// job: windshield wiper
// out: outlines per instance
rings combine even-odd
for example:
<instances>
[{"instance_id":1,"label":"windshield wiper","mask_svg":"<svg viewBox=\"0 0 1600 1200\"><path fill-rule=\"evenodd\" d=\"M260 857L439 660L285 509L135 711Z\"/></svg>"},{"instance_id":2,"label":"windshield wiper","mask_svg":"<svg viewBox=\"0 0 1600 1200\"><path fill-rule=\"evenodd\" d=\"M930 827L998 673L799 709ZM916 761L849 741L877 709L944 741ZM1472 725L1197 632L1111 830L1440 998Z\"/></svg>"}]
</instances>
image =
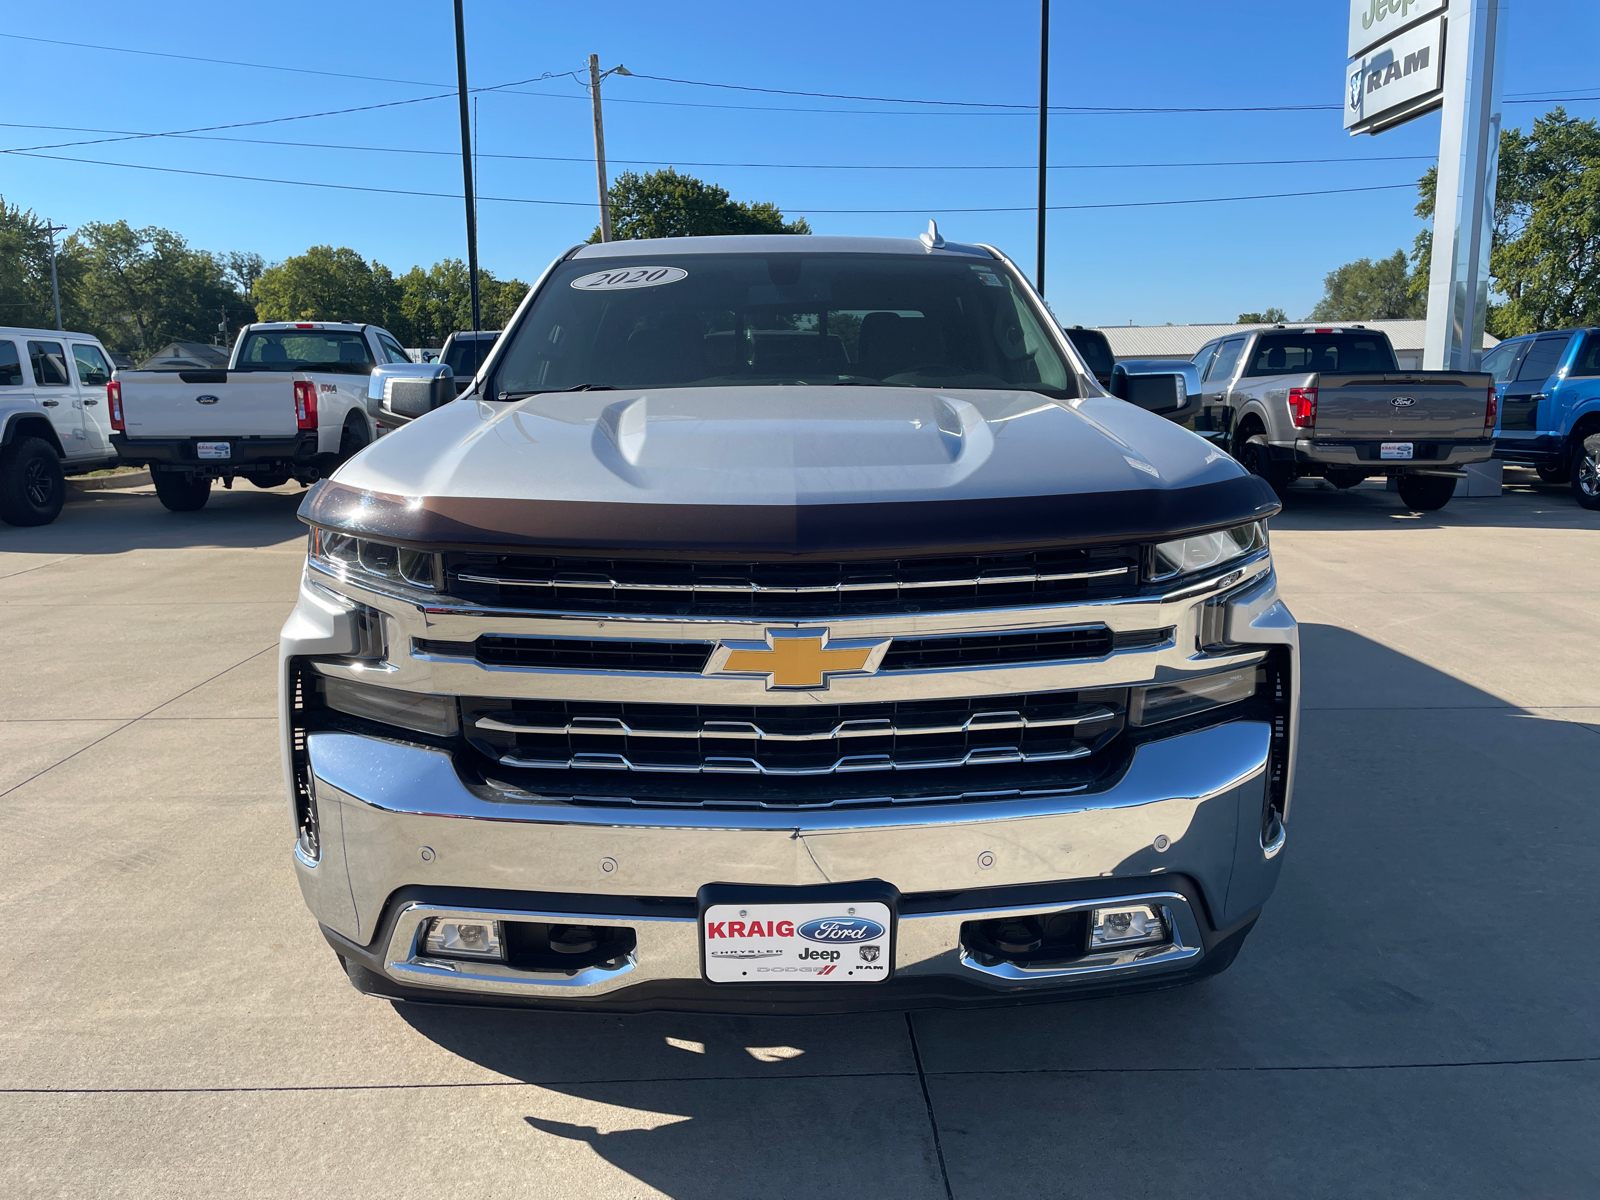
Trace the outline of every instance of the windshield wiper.
<instances>
[{"instance_id":1,"label":"windshield wiper","mask_svg":"<svg viewBox=\"0 0 1600 1200\"><path fill-rule=\"evenodd\" d=\"M537 389L526 391L514 392L500 391L497 398L501 400L518 400L535 395L565 392L576 392L596 390L617 390L614 385L594 383L583 383L569 387L556 389Z\"/></svg>"}]
</instances>

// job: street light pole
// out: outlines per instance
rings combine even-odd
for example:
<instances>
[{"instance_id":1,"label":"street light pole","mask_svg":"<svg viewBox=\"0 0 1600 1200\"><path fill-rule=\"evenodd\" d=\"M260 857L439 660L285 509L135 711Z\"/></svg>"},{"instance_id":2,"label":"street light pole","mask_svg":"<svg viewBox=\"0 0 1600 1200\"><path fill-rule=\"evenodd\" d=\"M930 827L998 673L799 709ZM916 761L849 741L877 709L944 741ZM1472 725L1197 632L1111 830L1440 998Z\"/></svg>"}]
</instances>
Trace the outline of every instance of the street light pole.
<instances>
[{"instance_id":1,"label":"street light pole","mask_svg":"<svg viewBox=\"0 0 1600 1200\"><path fill-rule=\"evenodd\" d=\"M462 154L472 329L476 332L481 328L478 270L476 218L472 163L472 143L469 112L463 7L462 0L455 0L454 7Z\"/></svg>"},{"instance_id":2,"label":"street light pole","mask_svg":"<svg viewBox=\"0 0 1600 1200\"><path fill-rule=\"evenodd\" d=\"M55 234L67 230L66 226L55 226L47 221L46 230L49 237L50 245L51 280L55 322L55 327L58 331L63 330L57 271L55 239Z\"/></svg>"},{"instance_id":3,"label":"street light pole","mask_svg":"<svg viewBox=\"0 0 1600 1200\"><path fill-rule=\"evenodd\" d=\"M590 88L592 101L600 223L601 242L613 241L611 205L608 193L601 101L601 82L611 74L632 75L623 64L601 73L598 64L598 54L591 54L589 58Z\"/></svg>"},{"instance_id":4,"label":"street light pole","mask_svg":"<svg viewBox=\"0 0 1600 1200\"><path fill-rule=\"evenodd\" d=\"M1041 0L1039 95L1038 129L1039 133L1036 290L1043 298L1045 286L1047 167L1047 153L1049 29L1049 0Z\"/></svg>"},{"instance_id":5,"label":"street light pole","mask_svg":"<svg viewBox=\"0 0 1600 1200\"><path fill-rule=\"evenodd\" d=\"M589 56L590 86L592 100L595 150L600 216L601 242L612 241L612 229L609 199L607 193L607 184L600 88L601 78L597 53Z\"/></svg>"}]
</instances>

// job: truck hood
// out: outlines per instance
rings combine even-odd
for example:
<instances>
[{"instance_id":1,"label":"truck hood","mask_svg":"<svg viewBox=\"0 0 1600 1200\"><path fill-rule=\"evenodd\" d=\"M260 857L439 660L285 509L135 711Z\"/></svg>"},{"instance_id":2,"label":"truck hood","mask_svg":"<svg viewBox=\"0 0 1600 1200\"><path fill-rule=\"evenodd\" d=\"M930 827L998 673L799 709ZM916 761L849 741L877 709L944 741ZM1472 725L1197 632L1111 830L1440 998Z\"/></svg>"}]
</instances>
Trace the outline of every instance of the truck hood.
<instances>
[{"instance_id":1,"label":"truck hood","mask_svg":"<svg viewBox=\"0 0 1600 1200\"><path fill-rule=\"evenodd\" d=\"M515 402L457 401L370 445L309 497L302 514L309 522L417 542L479 546L530 545L598 550L643 549L782 554L882 552L947 539L936 524L956 520L960 543L1052 544L1113 540L1140 528L1207 527L1275 512L1271 491L1202 438L1119 400L1101 396L1058 402L1033 392L784 386L659 389L542 394Z\"/></svg>"}]
</instances>

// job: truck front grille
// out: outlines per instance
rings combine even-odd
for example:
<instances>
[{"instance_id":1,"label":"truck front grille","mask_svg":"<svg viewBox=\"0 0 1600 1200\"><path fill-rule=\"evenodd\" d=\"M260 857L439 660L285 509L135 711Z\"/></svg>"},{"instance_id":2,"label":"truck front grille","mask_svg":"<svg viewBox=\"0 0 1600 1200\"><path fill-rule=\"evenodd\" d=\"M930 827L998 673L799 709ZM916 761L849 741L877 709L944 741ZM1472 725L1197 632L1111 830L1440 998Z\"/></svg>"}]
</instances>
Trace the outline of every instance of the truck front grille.
<instances>
[{"instance_id":1,"label":"truck front grille","mask_svg":"<svg viewBox=\"0 0 1600 1200\"><path fill-rule=\"evenodd\" d=\"M549 669L699 673L705 668L715 642L581 638L544 638L509 635L484 635L472 642L414 639L414 651L431 656L471 658L486 665ZM976 667L1103 657L1115 650L1152 648L1171 640L1172 628L1116 632L1098 624L1080 627L986 634L894 639L879 669L889 671L951 667Z\"/></svg>"},{"instance_id":2,"label":"truck front grille","mask_svg":"<svg viewBox=\"0 0 1600 1200\"><path fill-rule=\"evenodd\" d=\"M1015 553L856 562L695 563L673 561L453 553L445 555L446 588L454 598L490 607L543 611L816 618L883 612L940 611L1072 602L1132 595L1139 586L1141 556L1137 545L1087 549L1055 549Z\"/></svg>"},{"instance_id":3,"label":"truck front grille","mask_svg":"<svg viewBox=\"0 0 1600 1200\"><path fill-rule=\"evenodd\" d=\"M559 772L592 776L590 781L563 780L562 790L603 788L603 771L664 776L814 777L869 772L920 772L989 766L1057 764L1091 757L1123 730L1127 706L1124 688L989 698L844 705L805 705L769 707L620 704L462 698L463 729L470 745L500 767L538 773Z\"/></svg>"}]
</instances>

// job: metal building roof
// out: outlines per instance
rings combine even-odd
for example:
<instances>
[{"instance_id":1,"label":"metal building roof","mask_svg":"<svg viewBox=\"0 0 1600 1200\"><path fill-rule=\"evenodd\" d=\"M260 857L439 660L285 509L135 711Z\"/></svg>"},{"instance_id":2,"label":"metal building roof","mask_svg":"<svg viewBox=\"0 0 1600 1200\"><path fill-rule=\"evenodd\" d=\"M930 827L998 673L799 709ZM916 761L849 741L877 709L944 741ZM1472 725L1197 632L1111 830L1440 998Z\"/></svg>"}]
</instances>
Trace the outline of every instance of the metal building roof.
<instances>
[{"instance_id":1,"label":"metal building roof","mask_svg":"<svg viewBox=\"0 0 1600 1200\"><path fill-rule=\"evenodd\" d=\"M1191 358L1211 338L1272 326L1261 324L1196 324L1191 325L1135 326L1116 326L1098 327L1106 335L1116 359L1147 358ZM1365 328L1386 332L1397 352L1420 353L1424 347L1426 322L1421 319L1360 321ZM1286 322L1291 328L1327 324L1347 327L1352 322ZM1484 337L1485 348L1498 344L1498 339L1486 333Z\"/></svg>"}]
</instances>

